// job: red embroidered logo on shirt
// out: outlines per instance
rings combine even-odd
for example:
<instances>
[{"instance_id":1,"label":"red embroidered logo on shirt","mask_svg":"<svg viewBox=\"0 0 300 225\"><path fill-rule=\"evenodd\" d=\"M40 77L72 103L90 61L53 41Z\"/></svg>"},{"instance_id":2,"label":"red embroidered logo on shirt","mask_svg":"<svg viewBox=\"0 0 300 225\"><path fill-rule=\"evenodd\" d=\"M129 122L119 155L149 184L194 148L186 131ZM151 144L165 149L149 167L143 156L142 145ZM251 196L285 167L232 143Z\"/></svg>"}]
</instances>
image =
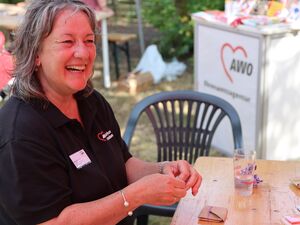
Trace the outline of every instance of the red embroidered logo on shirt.
<instances>
[{"instance_id":1,"label":"red embroidered logo on shirt","mask_svg":"<svg viewBox=\"0 0 300 225\"><path fill-rule=\"evenodd\" d=\"M102 131L97 134L97 138L101 141L105 142L108 141L113 137L114 137L114 136L111 131L111 130L107 131Z\"/></svg>"}]
</instances>

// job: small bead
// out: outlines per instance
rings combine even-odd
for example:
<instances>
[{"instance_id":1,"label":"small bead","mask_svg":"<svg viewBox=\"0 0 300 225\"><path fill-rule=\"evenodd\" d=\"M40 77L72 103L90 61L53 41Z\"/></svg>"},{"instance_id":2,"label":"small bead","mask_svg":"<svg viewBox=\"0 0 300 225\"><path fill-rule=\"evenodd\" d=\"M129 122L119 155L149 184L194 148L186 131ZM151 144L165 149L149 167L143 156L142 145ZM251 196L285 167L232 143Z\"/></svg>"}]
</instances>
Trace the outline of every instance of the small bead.
<instances>
[{"instance_id":1,"label":"small bead","mask_svg":"<svg viewBox=\"0 0 300 225\"><path fill-rule=\"evenodd\" d=\"M128 213L128 216L132 216L133 214L132 210L131 212L130 210Z\"/></svg>"},{"instance_id":2,"label":"small bead","mask_svg":"<svg viewBox=\"0 0 300 225\"><path fill-rule=\"evenodd\" d=\"M129 205L129 204L126 200L124 203L125 208L126 207L130 206Z\"/></svg>"}]
</instances>

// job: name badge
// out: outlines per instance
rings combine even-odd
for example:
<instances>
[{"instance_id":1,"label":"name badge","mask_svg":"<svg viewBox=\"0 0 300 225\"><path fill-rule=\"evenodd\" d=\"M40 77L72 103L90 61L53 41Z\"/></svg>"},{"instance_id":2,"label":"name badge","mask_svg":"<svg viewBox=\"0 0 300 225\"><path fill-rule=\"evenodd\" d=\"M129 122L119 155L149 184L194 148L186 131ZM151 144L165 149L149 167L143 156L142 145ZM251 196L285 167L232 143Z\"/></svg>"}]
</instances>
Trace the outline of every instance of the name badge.
<instances>
[{"instance_id":1,"label":"name badge","mask_svg":"<svg viewBox=\"0 0 300 225\"><path fill-rule=\"evenodd\" d=\"M86 153L83 149L80 150L70 155L69 156L76 168L79 169L91 163L91 161L87 154Z\"/></svg>"}]
</instances>

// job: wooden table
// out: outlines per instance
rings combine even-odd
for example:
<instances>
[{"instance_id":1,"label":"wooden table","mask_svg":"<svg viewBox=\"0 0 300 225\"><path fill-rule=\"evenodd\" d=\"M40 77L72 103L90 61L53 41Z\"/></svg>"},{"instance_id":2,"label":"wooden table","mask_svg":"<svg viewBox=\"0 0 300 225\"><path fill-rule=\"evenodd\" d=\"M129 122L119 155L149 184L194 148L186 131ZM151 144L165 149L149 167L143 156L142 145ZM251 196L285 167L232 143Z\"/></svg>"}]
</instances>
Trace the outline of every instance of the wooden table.
<instances>
[{"instance_id":1,"label":"wooden table","mask_svg":"<svg viewBox=\"0 0 300 225\"><path fill-rule=\"evenodd\" d=\"M25 9L16 5L12 4L0 3L0 28L3 28L11 31L16 29L22 21L25 11Z\"/></svg>"},{"instance_id":2,"label":"wooden table","mask_svg":"<svg viewBox=\"0 0 300 225\"><path fill-rule=\"evenodd\" d=\"M2 28L10 31L14 30L19 26L22 21L25 12L25 8L24 7L20 7L13 4L10 4L0 3L0 28ZM111 85L110 79L109 62L109 53L107 29L107 18L111 17L113 14L109 12L105 12L100 11L102 12L95 12L96 17L97 21L101 21L101 27L102 49L103 67L104 87L109 88Z\"/></svg>"},{"instance_id":3,"label":"wooden table","mask_svg":"<svg viewBox=\"0 0 300 225\"><path fill-rule=\"evenodd\" d=\"M186 197L181 200L170 225L221 224L219 223L213 223L198 221L198 214L204 205L209 205L225 207L229 210L225 225L260 225L281 224L282 217L286 215L293 214L296 205L300 205L300 190L290 183L290 179L297 176L300 177L300 162L284 161L257 160L257 168L256 172L263 181L254 190L253 195L246 197L239 196L234 192L233 169L233 160L229 158L199 157L195 164L195 168L201 173L203 180L199 192L195 197L188 193Z\"/></svg>"}]
</instances>

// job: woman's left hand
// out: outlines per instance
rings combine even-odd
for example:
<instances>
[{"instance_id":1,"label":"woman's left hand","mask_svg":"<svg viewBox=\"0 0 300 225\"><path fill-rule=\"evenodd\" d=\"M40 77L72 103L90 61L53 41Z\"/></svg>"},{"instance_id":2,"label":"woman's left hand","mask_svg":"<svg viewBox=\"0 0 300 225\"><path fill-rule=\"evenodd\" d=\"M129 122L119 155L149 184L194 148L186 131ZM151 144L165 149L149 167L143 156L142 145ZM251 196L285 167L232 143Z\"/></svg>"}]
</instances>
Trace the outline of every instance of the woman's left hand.
<instances>
[{"instance_id":1,"label":"woman's left hand","mask_svg":"<svg viewBox=\"0 0 300 225\"><path fill-rule=\"evenodd\" d=\"M197 193L202 181L202 177L201 176L187 161L183 160L177 160L179 161L175 161L169 162L164 164L163 171L161 171L165 174L176 177L186 183L186 187L187 191L190 187L192 190L192 194L195 196Z\"/></svg>"}]
</instances>

